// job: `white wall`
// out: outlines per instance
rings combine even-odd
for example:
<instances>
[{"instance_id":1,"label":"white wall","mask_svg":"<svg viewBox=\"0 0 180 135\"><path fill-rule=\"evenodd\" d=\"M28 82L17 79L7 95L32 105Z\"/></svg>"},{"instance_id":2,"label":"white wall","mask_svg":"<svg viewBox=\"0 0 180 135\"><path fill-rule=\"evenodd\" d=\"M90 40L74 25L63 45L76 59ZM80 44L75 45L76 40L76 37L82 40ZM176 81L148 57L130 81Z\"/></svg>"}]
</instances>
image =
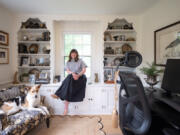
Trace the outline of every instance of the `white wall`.
<instances>
[{"instance_id":1,"label":"white wall","mask_svg":"<svg viewBox=\"0 0 180 135\"><path fill-rule=\"evenodd\" d=\"M158 29L173 23L180 20L180 0L159 0L159 2L157 3L151 8L145 12L142 16L142 50L143 54L144 62L152 62L154 59L154 31Z\"/></svg>"},{"instance_id":2,"label":"white wall","mask_svg":"<svg viewBox=\"0 0 180 135\"><path fill-rule=\"evenodd\" d=\"M14 73L12 69L13 67L13 55L15 54L16 50L12 50L11 48L14 44L13 43L13 35L14 37L13 28L13 20L14 22L13 14L7 10L1 7L0 8L0 30L5 32L9 33L9 49L10 47L9 52L9 64L0 64L0 84L3 83L7 83L12 81L13 79L13 75ZM1 45L0 45L0 47L5 47Z\"/></svg>"},{"instance_id":3,"label":"white wall","mask_svg":"<svg viewBox=\"0 0 180 135\"><path fill-rule=\"evenodd\" d=\"M144 13L143 13L141 17L142 26L142 37L141 52L143 56L143 63L141 66L141 67L147 64L145 63L154 61L154 31L158 29L173 23L179 21L180 19L180 7L179 9L180 4L180 0L159 0L156 4ZM138 74L141 76L142 80L144 80L145 76L140 73ZM162 78L162 76L160 76L160 81ZM142 83L146 85L147 84L143 81L144 83ZM161 84L159 83L158 85L160 86Z\"/></svg>"}]
</instances>

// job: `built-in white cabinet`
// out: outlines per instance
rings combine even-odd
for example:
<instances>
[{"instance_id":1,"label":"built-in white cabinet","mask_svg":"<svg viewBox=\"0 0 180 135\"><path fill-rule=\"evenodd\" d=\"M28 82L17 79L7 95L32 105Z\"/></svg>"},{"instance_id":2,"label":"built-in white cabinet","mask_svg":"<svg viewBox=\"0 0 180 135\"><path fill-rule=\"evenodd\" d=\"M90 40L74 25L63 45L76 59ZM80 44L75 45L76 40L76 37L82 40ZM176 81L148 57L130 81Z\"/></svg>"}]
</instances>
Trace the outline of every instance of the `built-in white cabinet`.
<instances>
[{"instance_id":1,"label":"built-in white cabinet","mask_svg":"<svg viewBox=\"0 0 180 135\"><path fill-rule=\"evenodd\" d=\"M93 84L91 85L87 85L86 89L86 93L85 98L83 101L84 102L74 102L69 104L69 115L85 115L104 114L111 114L114 106L114 87L113 85ZM51 96L51 94L55 93L55 92L59 87L61 85L54 85L48 84L50 85L42 85L40 92L41 95L46 96L45 103L50 109L53 114L56 115L61 115L63 114L64 106L64 101L63 101L59 99L53 99Z\"/></svg>"}]
</instances>

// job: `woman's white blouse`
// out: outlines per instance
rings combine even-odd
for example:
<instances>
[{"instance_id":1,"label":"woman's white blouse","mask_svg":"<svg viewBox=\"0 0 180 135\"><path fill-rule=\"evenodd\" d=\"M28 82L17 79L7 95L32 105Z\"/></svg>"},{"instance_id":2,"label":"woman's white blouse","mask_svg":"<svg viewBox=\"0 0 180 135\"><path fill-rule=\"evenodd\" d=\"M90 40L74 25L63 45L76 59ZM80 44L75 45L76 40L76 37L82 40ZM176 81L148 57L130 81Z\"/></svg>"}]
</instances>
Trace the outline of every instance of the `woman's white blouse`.
<instances>
[{"instance_id":1,"label":"woman's white blouse","mask_svg":"<svg viewBox=\"0 0 180 135\"><path fill-rule=\"evenodd\" d=\"M66 63L65 69L67 70L68 68L71 72L75 73L79 73L83 70L82 69L87 67L87 66L83 60L81 59L80 59L76 62L73 58L71 61Z\"/></svg>"}]
</instances>

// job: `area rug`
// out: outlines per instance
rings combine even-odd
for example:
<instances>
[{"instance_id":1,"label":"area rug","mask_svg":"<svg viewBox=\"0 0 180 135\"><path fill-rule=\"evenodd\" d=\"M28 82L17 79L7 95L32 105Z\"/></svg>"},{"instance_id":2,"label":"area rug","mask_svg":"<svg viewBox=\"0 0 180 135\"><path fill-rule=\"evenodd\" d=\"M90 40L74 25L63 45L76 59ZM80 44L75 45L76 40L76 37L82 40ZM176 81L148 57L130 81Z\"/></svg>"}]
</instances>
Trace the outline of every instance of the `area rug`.
<instances>
[{"instance_id":1,"label":"area rug","mask_svg":"<svg viewBox=\"0 0 180 135\"><path fill-rule=\"evenodd\" d=\"M101 117L95 116L89 117L91 116L55 116L51 118L50 128L46 128L46 126L44 123L40 125L35 129L28 133L28 135L106 135L104 131L103 130L103 125L101 122Z\"/></svg>"}]
</instances>

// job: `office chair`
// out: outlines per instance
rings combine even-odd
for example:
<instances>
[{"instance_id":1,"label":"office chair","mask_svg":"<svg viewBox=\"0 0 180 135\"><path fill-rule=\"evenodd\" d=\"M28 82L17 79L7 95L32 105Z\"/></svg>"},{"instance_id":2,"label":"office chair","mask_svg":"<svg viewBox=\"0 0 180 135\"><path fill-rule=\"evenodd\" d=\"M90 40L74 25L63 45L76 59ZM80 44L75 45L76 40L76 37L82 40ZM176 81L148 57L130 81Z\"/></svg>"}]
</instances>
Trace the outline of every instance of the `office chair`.
<instances>
[{"instance_id":1,"label":"office chair","mask_svg":"<svg viewBox=\"0 0 180 135\"><path fill-rule=\"evenodd\" d=\"M119 72L119 74L121 82L121 86L119 94L119 117L120 119L119 124L122 131L124 135L145 135L148 131L150 127L151 123L151 115L148 103L144 92L144 88L141 81L138 76L131 72ZM122 95L121 93L123 89L125 91L125 95Z\"/></svg>"}]
</instances>

